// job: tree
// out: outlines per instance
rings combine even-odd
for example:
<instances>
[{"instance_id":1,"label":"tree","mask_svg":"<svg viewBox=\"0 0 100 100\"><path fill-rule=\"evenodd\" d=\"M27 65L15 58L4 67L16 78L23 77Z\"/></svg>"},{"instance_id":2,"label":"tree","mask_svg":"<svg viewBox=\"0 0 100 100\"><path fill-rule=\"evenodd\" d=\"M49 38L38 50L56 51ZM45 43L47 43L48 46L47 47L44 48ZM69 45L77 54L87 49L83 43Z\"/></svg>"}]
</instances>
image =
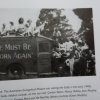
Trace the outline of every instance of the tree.
<instances>
[{"instance_id":1,"label":"tree","mask_svg":"<svg viewBox=\"0 0 100 100\"><path fill-rule=\"evenodd\" d=\"M63 16L62 12L65 10L63 9L41 9L39 17L36 23L36 27L39 28L37 27L42 27L40 31L42 31L39 33L50 38L53 38L53 33L54 33L56 29L61 33L61 36L62 40L66 40L66 35L72 35L73 31L71 25L68 24L68 20L64 14Z\"/></svg>"},{"instance_id":2,"label":"tree","mask_svg":"<svg viewBox=\"0 0 100 100\"><path fill-rule=\"evenodd\" d=\"M81 8L83 9L75 9L73 10L76 15L81 19L82 19L82 24L80 29L78 33L80 36L80 38L84 38L84 39L89 47L89 49L95 50L94 49L94 36L93 31L94 33L93 28L93 19L92 21L93 17L92 12L92 8L83 8L85 9Z\"/></svg>"}]
</instances>

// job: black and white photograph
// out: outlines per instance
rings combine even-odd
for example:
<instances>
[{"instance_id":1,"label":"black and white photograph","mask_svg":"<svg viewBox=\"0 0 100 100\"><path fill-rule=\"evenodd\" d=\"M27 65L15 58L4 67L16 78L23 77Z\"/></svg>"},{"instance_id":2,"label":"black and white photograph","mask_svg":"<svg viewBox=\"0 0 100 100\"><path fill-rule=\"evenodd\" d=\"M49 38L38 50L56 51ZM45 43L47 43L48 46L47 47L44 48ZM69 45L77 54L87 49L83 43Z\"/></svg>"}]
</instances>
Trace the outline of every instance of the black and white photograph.
<instances>
[{"instance_id":1,"label":"black and white photograph","mask_svg":"<svg viewBox=\"0 0 100 100\"><path fill-rule=\"evenodd\" d=\"M43 8L39 9L21 8L0 8L0 81L5 80L15 80L28 79L47 78L68 77L89 76L96 76L95 52L94 30L93 21L93 9L91 8L75 8L71 9L59 8Z\"/></svg>"}]
</instances>

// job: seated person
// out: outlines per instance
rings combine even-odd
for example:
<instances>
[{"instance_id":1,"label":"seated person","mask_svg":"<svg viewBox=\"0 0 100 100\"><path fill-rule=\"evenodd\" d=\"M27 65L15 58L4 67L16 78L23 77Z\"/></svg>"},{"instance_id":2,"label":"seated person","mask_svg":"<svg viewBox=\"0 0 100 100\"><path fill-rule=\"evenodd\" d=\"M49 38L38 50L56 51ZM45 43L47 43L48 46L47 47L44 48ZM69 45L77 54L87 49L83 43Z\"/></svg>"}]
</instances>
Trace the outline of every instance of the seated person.
<instances>
[{"instance_id":1,"label":"seated person","mask_svg":"<svg viewBox=\"0 0 100 100\"><path fill-rule=\"evenodd\" d=\"M20 35L24 33L25 32L24 19L23 18L19 18L18 22L19 24L19 26L17 30L18 35Z\"/></svg>"},{"instance_id":2,"label":"seated person","mask_svg":"<svg viewBox=\"0 0 100 100\"><path fill-rule=\"evenodd\" d=\"M14 26L14 22L10 21L12 22L8 22L10 23L10 26L7 30L7 36L10 35L15 35L16 37L16 30Z\"/></svg>"},{"instance_id":3,"label":"seated person","mask_svg":"<svg viewBox=\"0 0 100 100\"><path fill-rule=\"evenodd\" d=\"M33 33L33 29L31 25L32 23L31 19L30 21L29 19L25 25L25 32L24 36L33 36L32 33Z\"/></svg>"},{"instance_id":4,"label":"seated person","mask_svg":"<svg viewBox=\"0 0 100 100\"><path fill-rule=\"evenodd\" d=\"M2 36L6 36L7 35L6 24L2 24L1 33L0 35Z\"/></svg>"}]
</instances>

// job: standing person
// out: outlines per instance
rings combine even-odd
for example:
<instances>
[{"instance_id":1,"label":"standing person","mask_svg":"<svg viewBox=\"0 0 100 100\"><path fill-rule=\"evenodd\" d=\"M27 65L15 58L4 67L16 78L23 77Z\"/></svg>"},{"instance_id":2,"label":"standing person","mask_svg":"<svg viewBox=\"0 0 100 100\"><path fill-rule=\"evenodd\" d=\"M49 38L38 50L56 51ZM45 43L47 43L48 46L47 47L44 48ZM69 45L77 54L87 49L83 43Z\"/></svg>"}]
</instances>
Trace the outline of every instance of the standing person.
<instances>
[{"instance_id":1,"label":"standing person","mask_svg":"<svg viewBox=\"0 0 100 100\"><path fill-rule=\"evenodd\" d=\"M54 29L54 31L53 36L55 40L58 39L59 40L61 36L61 32L57 29Z\"/></svg>"},{"instance_id":2,"label":"standing person","mask_svg":"<svg viewBox=\"0 0 100 100\"><path fill-rule=\"evenodd\" d=\"M85 76L86 75L87 67L87 59L85 51L83 51L79 61L79 65L80 69L79 67L80 71L79 69L79 75L81 76Z\"/></svg>"},{"instance_id":3,"label":"standing person","mask_svg":"<svg viewBox=\"0 0 100 100\"><path fill-rule=\"evenodd\" d=\"M17 30L19 36L20 35L24 33L25 31L24 20L21 16L21 19L20 17L18 21L19 25Z\"/></svg>"},{"instance_id":4,"label":"standing person","mask_svg":"<svg viewBox=\"0 0 100 100\"><path fill-rule=\"evenodd\" d=\"M70 50L69 62L70 66L70 75L73 76L74 68L74 58L75 50L74 52L73 47L71 47Z\"/></svg>"},{"instance_id":5,"label":"standing person","mask_svg":"<svg viewBox=\"0 0 100 100\"><path fill-rule=\"evenodd\" d=\"M80 75L80 69L81 71L80 65L80 61L79 63L80 59L80 52L76 47L74 57L74 68L73 75L76 76Z\"/></svg>"}]
</instances>

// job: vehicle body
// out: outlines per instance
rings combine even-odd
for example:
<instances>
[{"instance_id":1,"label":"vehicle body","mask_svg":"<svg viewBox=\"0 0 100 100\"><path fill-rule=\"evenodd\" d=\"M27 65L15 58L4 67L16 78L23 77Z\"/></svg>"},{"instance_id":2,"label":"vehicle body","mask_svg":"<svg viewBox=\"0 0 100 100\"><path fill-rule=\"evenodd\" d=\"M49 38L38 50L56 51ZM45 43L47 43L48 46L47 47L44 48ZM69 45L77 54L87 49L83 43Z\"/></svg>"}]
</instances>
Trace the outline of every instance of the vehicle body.
<instances>
[{"instance_id":1,"label":"vehicle body","mask_svg":"<svg viewBox=\"0 0 100 100\"><path fill-rule=\"evenodd\" d=\"M39 74L44 73L50 73L51 71L51 57L52 43L52 39L45 37L40 35L40 36L23 37L19 36L20 37L0 37L0 73L4 73L10 75L8 76L13 75L20 75L20 76L24 74L35 73L39 75Z\"/></svg>"}]
</instances>

